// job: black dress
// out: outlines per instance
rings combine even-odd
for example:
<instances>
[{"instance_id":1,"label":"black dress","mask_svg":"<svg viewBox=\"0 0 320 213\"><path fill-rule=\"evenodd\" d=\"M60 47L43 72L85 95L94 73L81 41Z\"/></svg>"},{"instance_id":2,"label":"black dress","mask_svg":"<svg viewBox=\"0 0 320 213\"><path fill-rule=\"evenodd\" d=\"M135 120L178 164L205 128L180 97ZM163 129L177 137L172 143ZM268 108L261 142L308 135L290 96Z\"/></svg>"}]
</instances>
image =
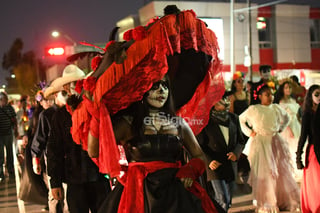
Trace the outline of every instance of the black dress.
<instances>
[{"instance_id":1,"label":"black dress","mask_svg":"<svg viewBox=\"0 0 320 213\"><path fill-rule=\"evenodd\" d=\"M235 98L233 106L234 106L234 113L237 115L239 115L247 109L249 105L248 102L247 98L242 100L236 98L235 94L234 97Z\"/></svg>"},{"instance_id":2,"label":"black dress","mask_svg":"<svg viewBox=\"0 0 320 213\"><path fill-rule=\"evenodd\" d=\"M249 174L250 170L250 165L246 155L242 154L241 154L238 160L238 175L242 177L239 180L238 178L238 183L239 181L244 184L245 184ZM243 99L241 100L236 98L235 94L234 97L235 97L234 104L234 113L239 116L239 115L247 109L249 105L248 97L245 98L247 99ZM244 134L243 135L244 138L247 142L249 138ZM252 190L246 190L249 192Z\"/></svg>"},{"instance_id":3,"label":"black dress","mask_svg":"<svg viewBox=\"0 0 320 213\"><path fill-rule=\"evenodd\" d=\"M204 212L201 206L201 200L185 189L181 181L176 176L178 168L164 168L148 174L144 180L143 186L144 200L144 212L147 213L164 213L162 212L171 213L183 212L186 213L200 213ZM180 160L183 152L183 147L179 137L177 136L165 134L159 134L157 135L145 135L145 139L143 140L136 138L128 142L127 156L131 157L131 161L140 162L144 162L161 161L174 163ZM124 186L118 182L113 191L109 195L98 212L102 213L115 213L117 212ZM134 212L133 208L130 212Z\"/></svg>"}]
</instances>

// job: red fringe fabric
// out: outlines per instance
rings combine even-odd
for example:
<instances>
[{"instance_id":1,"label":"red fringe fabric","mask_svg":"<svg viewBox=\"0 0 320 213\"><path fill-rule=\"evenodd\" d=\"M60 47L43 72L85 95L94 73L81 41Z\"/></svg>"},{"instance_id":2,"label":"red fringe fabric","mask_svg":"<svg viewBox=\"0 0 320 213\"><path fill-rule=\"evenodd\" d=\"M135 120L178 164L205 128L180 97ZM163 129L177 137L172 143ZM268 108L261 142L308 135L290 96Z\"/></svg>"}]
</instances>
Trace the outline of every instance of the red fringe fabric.
<instances>
[{"instance_id":1,"label":"red fringe fabric","mask_svg":"<svg viewBox=\"0 0 320 213\"><path fill-rule=\"evenodd\" d=\"M78 144L82 144L83 149L86 150L87 150L87 140L86 140L88 136L89 135L85 134L85 131L89 132L89 126L88 122L90 122L91 118L91 117L87 110L85 105L85 101L82 101L77 108L72 114L72 125L71 132L74 142Z\"/></svg>"},{"instance_id":2,"label":"red fringe fabric","mask_svg":"<svg viewBox=\"0 0 320 213\"><path fill-rule=\"evenodd\" d=\"M110 115L105 105L101 103L100 108L100 118L99 129L100 133L99 138L99 169L101 173L107 173L112 177L117 177L120 175L121 167L120 162L119 164L120 158L120 154L115 138L111 120Z\"/></svg>"},{"instance_id":3,"label":"red fringe fabric","mask_svg":"<svg viewBox=\"0 0 320 213\"><path fill-rule=\"evenodd\" d=\"M150 57L151 52L153 52L153 63L149 63L144 69L151 70L155 70L159 68L158 63L163 65L161 71L146 72L144 82L147 86L136 85L134 88L142 92L136 93L137 97L130 96L129 100L123 100L121 104L116 103L118 102L109 103L108 109L111 114L115 113L120 110L127 107L134 101L142 100L141 99L143 95L151 86L153 82L161 79L168 69L166 62L166 56L171 55L175 52L180 54L181 48L188 49L192 48L197 51L201 51L213 57L213 69L208 70L211 74L212 78L217 74L216 71L220 65L220 61L218 57L218 52L219 50L216 35L204 25L206 24L200 20L195 18L194 14L190 11L180 12L178 18L174 15L169 15L160 19L149 28L145 39L134 42L127 51L127 58L123 64L119 64L113 63L98 80L95 92L94 93L95 101L99 104L103 96L108 97L112 96L114 91L110 90L115 86L122 87L123 85L128 83L127 79L122 79L131 72L135 73L138 68L145 59ZM218 85L214 85L220 87L224 87L223 82ZM124 89L121 93L126 93ZM138 79L136 75L134 79ZM207 94L202 94L200 95L204 96Z\"/></svg>"},{"instance_id":4,"label":"red fringe fabric","mask_svg":"<svg viewBox=\"0 0 320 213\"><path fill-rule=\"evenodd\" d=\"M78 144L82 145L83 150L88 150L88 136L90 130L92 134L92 135L98 138L99 136L98 128L97 126L93 126L94 124L98 124L97 120L100 116L98 109L94 104L95 103L91 101L84 96L83 95L83 100L79 105L76 110L73 111L72 116L72 125L71 132L74 142ZM100 169L99 159L95 158L92 158L93 162L95 162Z\"/></svg>"}]
</instances>

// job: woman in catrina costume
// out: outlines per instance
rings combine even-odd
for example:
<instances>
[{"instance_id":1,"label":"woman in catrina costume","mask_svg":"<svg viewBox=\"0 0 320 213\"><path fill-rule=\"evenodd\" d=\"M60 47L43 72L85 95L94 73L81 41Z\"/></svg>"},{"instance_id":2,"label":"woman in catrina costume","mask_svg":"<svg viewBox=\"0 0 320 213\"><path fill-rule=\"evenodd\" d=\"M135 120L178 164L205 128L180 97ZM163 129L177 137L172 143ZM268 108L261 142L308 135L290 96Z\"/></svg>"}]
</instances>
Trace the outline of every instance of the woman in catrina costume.
<instances>
[{"instance_id":1,"label":"woman in catrina costume","mask_svg":"<svg viewBox=\"0 0 320 213\"><path fill-rule=\"evenodd\" d=\"M99 167L101 172L117 179L117 183L114 189L101 208L100 212L209 212L218 212L204 189L197 180L205 170L207 163L195 137L208 122L210 109L222 96L224 92L224 85L220 70L221 64L217 54L219 50L216 36L195 14L192 10L182 11L172 4L164 9L165 16L152 22L146 26L139 26L134 29L127 31L124 35L125 42L110 41L105 48L105 56L93 59L94 73L76 86L80 90L83 85L83 100L73 112L73 122L72 133L74 141L82 145ZM188 161L183 160L183 153L187 153ZM127 163L122 163L124 154Z\"/></svg>"}]
</instances>

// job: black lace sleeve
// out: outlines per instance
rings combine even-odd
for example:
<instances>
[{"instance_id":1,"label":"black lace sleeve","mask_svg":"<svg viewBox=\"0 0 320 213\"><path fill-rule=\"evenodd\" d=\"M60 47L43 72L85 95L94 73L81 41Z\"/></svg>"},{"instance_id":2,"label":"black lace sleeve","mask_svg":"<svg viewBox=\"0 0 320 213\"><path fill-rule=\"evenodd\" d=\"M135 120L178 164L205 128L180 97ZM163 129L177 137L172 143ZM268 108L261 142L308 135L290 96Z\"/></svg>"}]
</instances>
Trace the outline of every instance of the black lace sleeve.
<instances>
[{"instance_id":1,"label":"black lace sleeve","mask_svg":"<svg viewBox=\"0 0 320 213\"><path fill-rule=\"evenodd\" d=\"M303 149L306 142L310 134L310 129L311 117L311 113L309 112L305 112L302 117L301 132L300 137L298 143L297 151L297 155L301 155L303 153Z\"/></svg>"}]
</instances>

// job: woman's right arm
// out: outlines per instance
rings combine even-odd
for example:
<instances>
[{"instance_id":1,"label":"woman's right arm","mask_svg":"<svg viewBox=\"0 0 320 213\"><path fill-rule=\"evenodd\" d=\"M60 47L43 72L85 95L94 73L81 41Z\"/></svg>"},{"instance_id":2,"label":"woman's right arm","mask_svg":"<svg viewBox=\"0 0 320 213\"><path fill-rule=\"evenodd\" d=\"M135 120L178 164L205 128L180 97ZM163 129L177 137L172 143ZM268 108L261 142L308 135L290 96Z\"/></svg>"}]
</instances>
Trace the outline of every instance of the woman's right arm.
<instances>
[{"instance_id":1,"label":"woman's right arm","mask_svg":"<svg viewBox=\"0 0 320 213\"><path fill-rule=\"evenodd\" d=\"M126 141L132 137L132 133L131 126L128 121L123 118L118 118L120 119L116 119L113 123L113 129L115 138L117 142L117 143L121 143L123 145L125 142ZM99 155L99 139L93 136L89 130L88 141L88 153L91 158L97 158Z\"/></svg>"}]
</instances>

